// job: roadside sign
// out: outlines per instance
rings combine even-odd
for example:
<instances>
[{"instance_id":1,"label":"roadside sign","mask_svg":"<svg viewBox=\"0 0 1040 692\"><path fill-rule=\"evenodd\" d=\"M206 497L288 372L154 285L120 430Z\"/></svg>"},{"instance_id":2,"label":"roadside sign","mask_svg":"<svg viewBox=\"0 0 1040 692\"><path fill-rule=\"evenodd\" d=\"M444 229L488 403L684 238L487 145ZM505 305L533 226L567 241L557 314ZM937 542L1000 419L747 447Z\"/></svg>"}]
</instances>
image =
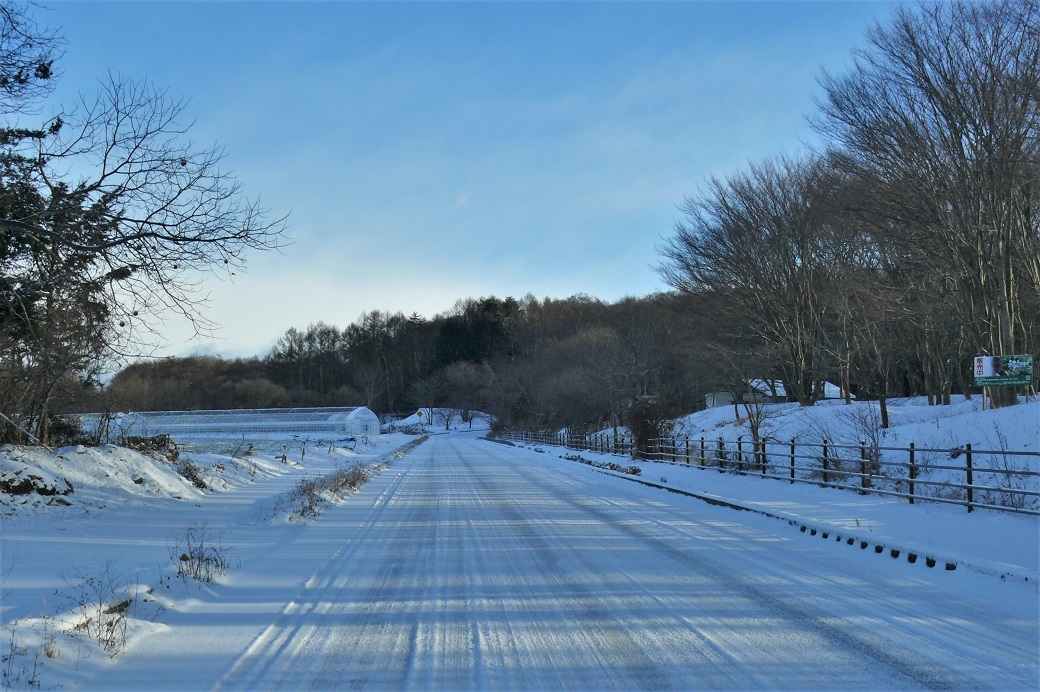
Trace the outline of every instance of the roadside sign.
<instances>
[{"instance_id":1,"label":"roadside sign","mask_svg":"<svg viewBox=\"0 0 1040 692\"><path fill-rule=\"evenodd\" d=\"M1033 369L1033 360L1031 355L1006 355L1002 356L975 356L974 361L975 386L1032 385Z\"/></svg>"}]
</instances>

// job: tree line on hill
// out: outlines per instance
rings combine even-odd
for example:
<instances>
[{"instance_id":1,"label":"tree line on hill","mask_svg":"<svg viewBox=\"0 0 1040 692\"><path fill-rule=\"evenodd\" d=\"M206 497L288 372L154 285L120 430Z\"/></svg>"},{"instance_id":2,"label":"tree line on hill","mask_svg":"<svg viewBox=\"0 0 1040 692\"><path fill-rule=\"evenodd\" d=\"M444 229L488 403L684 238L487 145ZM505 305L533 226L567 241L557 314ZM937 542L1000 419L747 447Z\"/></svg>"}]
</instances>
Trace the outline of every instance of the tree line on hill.
<instances>
[{"instance_id":1,"label":"tree line on hill","mask_svg":"<svg viewBox=\"0 0 1040 692\"><path fill-rule=\"evenodd\" d=\"M370 311L344 329L321 323L287 330L266 356L249 359L194 357L135 363L119 372L103 391L84 390L73 405L83 409L106 407L121 410L182 410L216 408L365 405L379 413L414 413L418 408L443 407L492 413L504 424L546 427L621 424L633 397L656 395L685 410L696 406L710 369L696 367L696 338L689 332L676 295L665 294L608 303L583 295L560 300L482 298L462 300L449 312L431 319Z\"/></svg>"},{"instance_id":2,"label":"tree line on hill","mask_svg":"<svg viewBox=\"0 0 1040 692\"><path fill-rule=\"evenodd\" d=\"M609 303L585 296L546 300L487 297L460 301L451 312L431 318L371 311L343 330L323 323L288 330L268 354L244 361L197 357L137 363L124 369L103 389L86 377L100 356L71 338L90 326L103 336L86 342L111 347L113 325L130 318L121 304L99 301L104 289L150 270L125 261L100 275L84 243L73 244L69 261L34 282L11 273L51 246L13 243L10 223L5 228L1 371L15 387L1 404L6 418L43 424L42 411L59 408L180 409L363 404L382 414L435 406L492 412L503 426L588 429L695 409L711 391L745 394L749 378L779 380L790 400L809 406L820 398L824 381L836 382L847 395L880 400L895 396L926 395L939 405L973 391L971 357L983 354L1040 354L1040 222L1035 201L1040 184L1040 0L953 2L902 6L870 29L846 72L821 75L817 113L809 115L823 142L816 150L758 160L725 177L712 178L682 202L683 218L661 248L660 272L672 292ZM80 202L70 214L41 216L49 222L122 238L129 229L109 217L100 198L97 218ZM247 224L257 235L195 250L196 263L261 243L274 228ZM84 262L94 271L59 295L45 288ZM22 193L13 171L3 178L3 220ZM89 310L61 312L65 294L80 296ZM1016 402L1013 387L993 391L996 406ZM143 253L163 242L177 249L176 239L148 239L138 248ZM14 375L45 384L18 388ZM38 165L11 156L8 167ZM173 253L159 269L185 260ZM67 330L47 340L49 325ZM15 428L7 427L3 439L17 439Z\"/></svg>"}]
</instances>

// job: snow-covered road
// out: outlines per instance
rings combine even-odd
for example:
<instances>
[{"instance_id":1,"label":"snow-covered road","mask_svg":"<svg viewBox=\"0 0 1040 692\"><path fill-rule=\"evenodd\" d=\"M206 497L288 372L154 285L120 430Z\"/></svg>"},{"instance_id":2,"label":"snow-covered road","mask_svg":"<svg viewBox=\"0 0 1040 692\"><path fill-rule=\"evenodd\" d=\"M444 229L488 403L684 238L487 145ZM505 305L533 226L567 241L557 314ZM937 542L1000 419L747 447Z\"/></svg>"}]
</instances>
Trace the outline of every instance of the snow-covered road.
<instances>
[{"instance_id":1,"label":"snow-covered road","mask_svg":"<svg viewBox=\"0 0 1040 692\"><path fill-rule=\"evenodd\" d=\"M783 522L702 503L603 475L586 466L460 434L432 437L294 540L272 546L262 560L249 560L220 585L169 619L170 629L150 636L89 686L215 686L226 689L289 688L627 689L708 688L1036 688L1038 641L1035 588L967 573L929 569L810 538ZM278 592L263 565L290 562L306 567L307 579ZM197 649L178 660L186 640L196 641Z\"/></svg>"},{"instance_id":2,"label":"snow-covered road","mask_svg":"<svg viewBox=\"0 0 1040 692\"><path fill-rule=\"evenodd\" d=\"M276 548L266 560L294 560L293 553L326 554L305 583L285 592L258 589L248 568L199 605L192 621L200 642L214 641L212 630L226 632L220 688L494 689L845 688L1034 688L1037 682L1037 614L1016 612L1016 597L1026 589L973 575L912 567L807 538L780 521L705 505L660 491L603 477L590 468L456 434L432 438L310 529L307 538ZM187 635L174 629L151 638L104 683L139 682L133 671L176 665L162 639ZM222 657L209 643L206 656Z\"/></svg>"}]
</instances>

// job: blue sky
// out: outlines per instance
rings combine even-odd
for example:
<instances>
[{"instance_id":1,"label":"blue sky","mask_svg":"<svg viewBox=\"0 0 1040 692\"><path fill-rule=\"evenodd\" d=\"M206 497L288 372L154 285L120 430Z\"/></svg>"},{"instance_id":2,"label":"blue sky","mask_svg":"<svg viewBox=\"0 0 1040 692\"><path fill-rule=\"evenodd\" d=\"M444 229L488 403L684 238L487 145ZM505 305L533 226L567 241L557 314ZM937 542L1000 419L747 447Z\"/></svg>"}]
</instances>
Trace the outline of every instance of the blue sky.
<instances>
[{"instance_id":1,"label":"blue sky","mask_svg":"<svg viewBox=\"0 0 1040 692\"><path fill-rule=\"evenodd\" d=\"M660 261L656 250L680 216L676 206L712 175L725 176L753 159L801 150L815 138L804 117L811 112L819 70L842 71L869 22L889 16L893 4L864 2L758 3L432 3L60 2L46 4L40 18L62 32L68 41L57 98L70 103L77 93L92 93L107 71L150 81L188 99L194 141L227 149L226 167L236 173L246 192L277 214L290 212L291 244L280 254L252 255L248 271L230 281L206 280L207 317L221 325L212 339L192 339L187 325L170 316L164 328L165 354L264 355L285 330L321 320L344 327L372 308L431 316L449 309L457 299L493 295L564 297L583 292L609 301L666 289L652 267Z\"/></svg>"}]
</instances>

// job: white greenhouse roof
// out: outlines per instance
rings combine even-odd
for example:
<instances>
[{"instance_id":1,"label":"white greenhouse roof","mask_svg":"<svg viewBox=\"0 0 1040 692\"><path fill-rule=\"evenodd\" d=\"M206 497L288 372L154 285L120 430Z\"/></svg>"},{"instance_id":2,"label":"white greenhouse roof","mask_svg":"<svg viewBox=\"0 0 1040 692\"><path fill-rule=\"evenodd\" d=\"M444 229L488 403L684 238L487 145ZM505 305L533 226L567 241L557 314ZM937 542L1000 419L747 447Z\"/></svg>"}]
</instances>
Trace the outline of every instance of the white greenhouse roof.
<instances>
[{"instance_id":1,"label":"white greenhouse roof","mask_svg":"<svg viewBox=\"0 0 1040 692\"><path fill-rule=\"evenodd\" d=\"M115 434L148 436L167 433L175 438L189 436L228 436L282 434L308 435L321 433L339 435L374 435L379 433L379 422L374 413L366 407L320 407L312 408L249 409L135 412L113 414L111 426ZM96 429L101 419L101 414L87 414L81 417L87 430Z\"/></svg>"}]
</instances>

